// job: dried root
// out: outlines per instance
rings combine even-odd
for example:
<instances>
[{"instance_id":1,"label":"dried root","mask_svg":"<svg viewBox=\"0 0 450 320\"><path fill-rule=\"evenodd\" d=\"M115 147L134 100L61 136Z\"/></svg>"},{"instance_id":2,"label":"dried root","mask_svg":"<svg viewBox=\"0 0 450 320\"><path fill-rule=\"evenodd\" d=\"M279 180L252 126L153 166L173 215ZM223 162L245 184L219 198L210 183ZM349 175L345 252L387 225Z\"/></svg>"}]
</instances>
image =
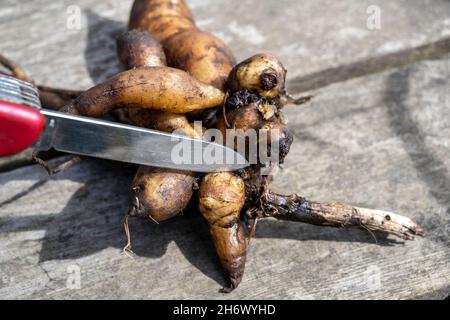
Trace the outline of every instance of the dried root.
<instances>
[{"instance_id":1,"label":"dried root","mask_svg":"<svg viewBox=\"0 0 450 320\"><path fill-rule=\"evenodd\" d=\"M257 212L256 216L260 218L265 217L272 217L283 220L298 221L321 226L352 228L360 228L372 231L395 235L406 240L413 240L415 236L425 236L424 232L422 228L414 222L408 218L391 212L355 207L347 204L339 203L319 203L310 201L296 195L285 196L270 192L261 200L261 210Z\"/></svg>"},{"instance_id":2,"label":"dried root","mask_svg":"<svg viewBox=\"0 0 450 320\"><path fill-rule=\"evenodd\" d=\"M35 151L32 155L32 160L36 163L43 167L47 172L49 176L51 176L61 172L76 164L80 162L85 158L81 156L74 156L70 158L70 159L59 164L54 167L52 167L44 160L38 157L36 152Z\"/></svg>"},{"instance_id":3,"label":"dried root","mask_svg":"<svg viewBox=\"0 0 450 320\"><path fill-rule=\"evenodd\" d=\"M23 68L9 59L4 56L0 54L0 65L4 66L5 68L11 72L11 74L10 75L20 80L27 82L33 83L33 82L27 75Z\"/></svg>"},{"instance_id":4,"label":"dried root","mask_svg":"<svg viewBox=\"0 0 450 320\"><path fill-rule=\"evenodd\" d=\"M126 215L123 221L123 225L126 235L127 239L127 243L123 249L123 253L124 251L127 255L129 253L133 254L133 251L130 249L132 248L131 243L131 236L129 228L129 223L128 218L129 220L129 215Z\"/></svg>"},{"instance_id":5,"label":"dried root","mask_svg":"<svg viewBox=\"0 0 450 320\"><path fill-rule=\"evenodd\" d=\"M37 85L40 100L41 104L44 108L53 109L57 110L70 102L82 93L82 91L62 89L59 89L46 86ZM17 79L34 84L34 82L26 73L23 68L9 59L0 54L0 65L3 65L6 69L10 71L9 75Z\"/></svg>"},{"instance_id":6,"label":"dried root","mask_svg":"<svg viewBox=\"0 0 450 320\"><path fill-rule=\"evenodd\" d=\"M39 91L39 95L42 106L45 108L57 110L68 104L84 92L80 90L74 90L62 89L45 86L38 85L37 87Z\"/></svg>"},{"instance_id":7,"label":"dried root","mask_svg":"<svg viewBox=\"0 0 450 320\"><path fill-rule=\"evenodd\" d=\"M292 96L287 92L286 91L280 95L280 106L291 105L289 104L298 105L302 105L307 103L311 101L314 97L315 96L310 95L304 96L297 98L296 98Z\"/></svg>"}]
</instances>

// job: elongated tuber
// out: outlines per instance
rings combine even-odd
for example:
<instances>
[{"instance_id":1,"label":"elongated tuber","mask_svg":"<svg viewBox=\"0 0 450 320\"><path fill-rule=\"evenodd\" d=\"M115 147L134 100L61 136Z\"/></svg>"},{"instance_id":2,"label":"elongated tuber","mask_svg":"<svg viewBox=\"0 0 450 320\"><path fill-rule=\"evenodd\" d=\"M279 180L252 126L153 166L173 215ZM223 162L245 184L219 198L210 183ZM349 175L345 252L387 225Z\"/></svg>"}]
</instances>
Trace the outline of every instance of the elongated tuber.
<instances>
[{"instance_id":1,"label":"elongated tuber","mask_svg":"<svg viewBox=\"0 0 450 320\"><path fill-rule=\"evenodd\" d=\"M134 69L146 67L161 67L166 66L166 58L161 45L152 35L145 31L130 30L117 38L117 52L119 60L126 69ZM194 131L190 126L187 119L184 115L156 110L150 110L143 108L133 108L128 110L128 115L132 123L141 127L150 127L167 132L172 132L178 129L184 131L186 135L193 137L196 135Z\"/></svg>"},{"instance_id":2,"label":"elongated tuber","mask_svg":"<svg viewBox=\"0 0 450 320\"><path fill-rule=\"evenodd\" d=\"M229 281L229 286L222 289L225 292L229 292L236 288L241 281L244 271L248 241L245 236L243 223L240 217L240 213L245 201L244 183L242 179L231 173L213 173L205 176L200 184L199 195L199 210L208 222L210 232L212 236L220 262L226 273Z\"/></svg>"},{"instance_id":3,"label":"elongated tuber","mask_svg":"<svg viewBox=\"0 0 450 320\"><path fill-rule=\"evenodd\" d=\"M116 41L118 58L125 70L146 67L155 67L166 66L166 58L160 43L147 32L140 32L136 30L131 30L119 36Z\"/></svg>"},{"instance_id":4,"label":"elongated tuber","mask_svg":"<svg viewBox=\"0 0 450 320\"><path fill-rule=\"evenodd\" d=\"M222 103L224 99L223 92L211 86L203 84L190 76L185 71L167 67L146 67L122 72L102 83L84 92L70 104L63 108L62 111L87 116L100 116L118 107L137 108L145 108L176 113L181 113L210 108Z\"/></svg>"},{"instance_id":5,"label":"elongated tuber","mask_svg":"<svg viewBox=\"0 0 450 320\"><path fill-rule=\"evenodd\" d=\"M212 85L222 90L225 90L225 83L231 70L235 63L235 60L231 51L222 41L210 33L199 30L196 26L191 13L185 4L183 0L139 0L134 2L130 17L129 29L136 29L149 32L159 40L163 46L168 62L169 66L178 68L186 71L191 75L204 83Z\"/></svg>"},{"instance_id":6,"label":"elongated tuber","mask_svg":"<svg viewBox=\"0 0 450 320\"><path fill-rule=\"evenodd\" d=\"M133 4L130 15L129 24L129 30L137 29L151 33L158 41L162 43L172 35L184 30L192 29L194 25L193 17L190 11L183 1L179 0L136 0Z\"/></svg>"}]
</instances>

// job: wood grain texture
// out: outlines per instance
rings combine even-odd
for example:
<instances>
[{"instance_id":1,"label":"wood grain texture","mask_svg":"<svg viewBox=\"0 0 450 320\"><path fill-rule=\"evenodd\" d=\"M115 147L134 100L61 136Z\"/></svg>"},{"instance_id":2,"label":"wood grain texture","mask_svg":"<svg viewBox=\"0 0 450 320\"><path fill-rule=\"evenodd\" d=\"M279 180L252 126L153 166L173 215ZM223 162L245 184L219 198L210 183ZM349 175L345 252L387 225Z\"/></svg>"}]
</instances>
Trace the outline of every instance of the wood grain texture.
<instances>
[{"instance_id":1,"label":"wood grain texture","mask_svg":"<svg viewBox=\"0 0 450 320\"><path fill-rule=\"evenodd\" d=\"M183 216L159 225L131 220L134 260L121 252L126 242L121 221L127 210L127 194L134 168L106 161L88 160L51 179L41 167L29 166L0 174L0 298L128 298L169 299L173 298L278 299L444 298L449 295L450 281L450 131L449 96L450 56L442 56L382 73L338 83L312 92L316 97L308 107L288 107L286 112L295 136L293 147L273 185L277 192L299 194L318 201L344 201L361 207L378 208L403 214L419 222L427 234L426 238L406 243L392 237L374 236L366 231L334 229L273 220L261 221L250 247L245 275L239 288L229 295L217 293L224 281L205 222L197 211L187 212ZM392 1L384 6L386 17L384 27L377 33L365 33L355 16L365 21L366 2L305 1L301 10L294 0L276 6L268 1L257 5L250 16L245 9L254 1L238 1L243 11L236 13L236 2L210 6L206 0L189 2L202 27L216 33L235 49L239 59L259 51L271 51L286 60L290 76L302 76L375 54L380 46L391 52L439 40L448 35L448 2L438 1L427 7L419 1ZM114 35L125 27L130 1L79 1L83 14L82 30L66 29L67 8L73 1L52 2L44 0L17 5L15 1L0 0L1 52L23 65L33 78L42 84L82 89L115 73L119 68L114 50ZM70 285L77 268L81 271L79 288ZM329 8L329 19L316 13ZM261 17L270 12L271 24Z\"/></svg>"},{"instance_id":2,"label":"wood grain texture","mask_svg":"<svg viewBox=\"0 0 450 320\"><path fill-rule=\"evenodd\" d=\"M273 188L284 193L294 192L322 201L345 201L356 205L395 211L418 221L427 233L426 238L406 243L392 237L376 236L364 231L326 228L288 222L261 221L250 249L245 276L239 288L229 296L216 292L224 282L205 223L197 212L189 212L184 216L160 225L137 221L130 222L136 258L132 260L120 251L126 240L120 223L127 208L127 191L134 171L106 161L89 160L53 178L48 178L41 168L31 166L0 174L0 240L1 246L0 269L3 281L0 291L1 298L200 298L338 298L438 298L448 290L450 275L449 207L448 110L444 90L448 85L448 59L424 62L396 71L334 85L322 90L310 107L297 110L293 107L287 111L297 139L282 171L277 175ZM81 271L81 288L75 291L66 287L71 264L79 266Z\"/></svg>"}]
</instances>

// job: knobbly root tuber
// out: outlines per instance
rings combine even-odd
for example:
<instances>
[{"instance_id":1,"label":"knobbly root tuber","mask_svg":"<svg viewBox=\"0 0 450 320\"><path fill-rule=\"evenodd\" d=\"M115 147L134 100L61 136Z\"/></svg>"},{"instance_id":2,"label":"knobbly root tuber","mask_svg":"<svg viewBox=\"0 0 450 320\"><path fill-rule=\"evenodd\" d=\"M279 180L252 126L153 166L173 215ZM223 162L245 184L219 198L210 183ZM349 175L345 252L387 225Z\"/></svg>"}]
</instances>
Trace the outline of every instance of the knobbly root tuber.
<instances>
[{"instance_id":1,"label":"knobbly root tuber","mask_svg":"<svg viewBox=\"0 0 450 320\"><path fill-rule=\"evenodd\" d=\"M131 30L136 29L149 32L161 43L171 36L181 31L191 29L195 27L192 14L188 8L182 0L136 0L133 4L130 15L129 24L128 28Z\"/></svg>"},{"instance_id":2,"label":"knobbly root tuber","mask_svg":"<svg viewBox=\"0 0 450 320\"><path fill-rule=\"evenodd\" d=\"M196 29L179 32L163 42L164 49L168 60L168 65L184 70L197 79L205 83L225 91L225 84L231 70L235 63L235 61L230 49L221 41L211 34Z\"/></svg>"},{"instance_id":3,"label":"knobbly root tuber","mask_svg":"<svg viewBox=\"0 0 450 320\"><path fill-rule=\"evenodd\" d=\"M117 46L117 51L118 57L122 65L125 70L145 67L164 66L167 64L165 55L159 42L148 33L135 30L131 30L118 37L116 42Z\"/></svg>"},{"instance_id":4,"label":"knobbly root tuber","mask_svg":"<svg viewBox=\"0 0 450 320\"><path fill-rule=\"evenodd\" d=\"M245 60L237 65L232 69L227 82L229 91L236 92L242 89L245 89L256 92L263 98L275 98L284 90L286 74L286 70L278 58L270 54L265 53L255 55Z\"/></svg>"},{"instance_id":5,"label":"knobbly root tuber","mask_svg":"<svg viewBox=\"0 0 450 320\"><path fill-rule=\"evenodd\" d=\"M214 107L224 102L224 93L214 87L206 85L193 78L183 71L167 67L148 67L122 72L102 83L86 91L70 104L60 110L64 112L88 116L100 116L118 107L137 108L143 108L166 111L176 113L182 113Z\"/></svg>"},{"instance_id":6,"label":"knobbly root tuber","mask_svg":"<svg viewBox=\"0 0 450 320\"><path fill-rule=\"evenodd\" d=\"M224 136L226 129L241 129L246 136L250 135L252 130L267 133L261 138L258 134L257 147L266 146L266 153L269 157L273 146L279 150L278 163L283 163L293 141L293 136L287 128L282 110L282 103L286 98L285 84L286 70L280 61L271 54L258 54L235 66L231 72L228 79L229 94L224 105L225 109L218 121L217 126ZM263 159L258 159L258 163L264 163Z\"/></svg>"},{"instance_id":7,"label":"knobbly root tuber","mask_svg":"<svg viewBox=\"0 0 450 320\"><path fill-rule=\"evenodd\" d=\"M320 203L309 201L294 194L289 196L280 195L269 191L261 200L261 208L253 218L272 217L283 220L298 221L322 226L341 227L353 227L365 229L371 232L373 231L378 232L395 235L406 240L413 240L415 235L420 236L425 236L423 229L409 218L393 213L385 211L354 207L348 204L336 203Z\"/></svg>"},{"instance_id":8,"label":"knobbly root tuber","mask_svg":"<svg viewBox=\"0 0 450 320\"><path fill-rule=\"evenodd\" d=\"M278 163L283 163L284 159L288 153L293 140L293 136L283 122L283 118L278 110L275 110L268 120L265 119L267 110L262 110L261 105L252 101L249 105L232 109L219 117L217 127L228 142L229 144L232 138L227 136L230 134L240 138L245 137L246 151L254 150L258 153L260 147L265 146L268 158L273 146L279 153ZM255 160L257 158L258 162L251 163L260 163L265 159L259 159L257 154L252 154ZM233 145L228 146L236 148L239 142L236 138ZM257 145L254 149L249 147L251 142ZM248 161L250 155L248 152L246 155ZM257 135L255 139L255 132Z\"/></svg>"},{"instance_id":9,"label":"knobbly root tuber","mask_svg":"<svg viewBox=\"0 0 450 320\"><path fill-rule=\"evenodd\" d=\"M40 158L38 156L36 152L33 152L32 156L32 160L46 170L49 176L51 176L61 172L74 165L80 162L85 158L81 156L74 156L70 158L70 159L59 164L54 167L51 167L47 162Z\"/></svg>"},{"instance_id":10,"label":"knobbly root tuber","mask_svg":"<svg viewBox=\"0 0 450 320\"><path fill-rule=\"evenodd\" d=\"M245 235L243 222L240 218L240 212L243 207L245 199L244 183L242 179L236 176L232 173L215 173L207 174L201 181L199 192L199 210L208 222L210 232L221 264L227 275L229 282L229 286L222 289L225 292L230 292L238 286L242 279L244 271L248 241Z\"/></svg>"},{"instance_id":11,"label":"knobbly root tuber","mask_svg":"<svg viewBox=\"0 0 450 320\"><path fill-rule=\"evenodd\" d=\"M193 185L195 181L195 175L181 171L155 168L140 166L132 184L132 190L130 196L130 208L128 213L131 217L135 217L158 222L164 221L181 213L190 201L193 193Z\"/></svg>"},{"instance_id":12,"label":"knobbly root tuber","mask_svg":"<svg viewBox=\"0 0 450 320\"><path fill-rule=\"evenodd\" d=\"M248 105L228 111L225 115L221 115L218 120L217 127L221 130L223 135L226 135L226 129L240 129L245 132L248 130L258 130L262 128L266 122L264 118L262 113L258 109L258 105L253 102Z\"/></svg>"},{"instance_id":13,"label":"knobbly root tuber","mask_svg":"<svg viewBox=\"0 0 450 320\"><path fill-rule=\"evenodd\" d=\"M149 32L162 44L168 61L169 66L178 68L187 71L190 75L203 82L225 91L225 84L229 74L235 62L232 52L222 41L210 33L199 30L195 25L192 15L183 0L141 0L134 3L130 16L130 29L136 29Z\"/></svg>"},{"instance_id":14,"label":"knobbly root tuber","mask_svg":"<svg viewBox=\"0 0 450 320\"><path fill-rule=\"evenodd\" d=\"M244 232L244 224L242 220L238 220L229 227L225 227L214 225L209 225L209 229L218 254L220 263L224 270L228 278L229 285L219 290L224 293L229 293L236 289L242 280L244 272L246 259L246 254L248 242Z\"/></svg>"},{"instance_id":15,"label":"knobbly root tuber","mask_svg":"<svg viewBox=\"0 0 450 320\"><path fill-rule=\"evenodd\" d=\"M302 104L311 100L311 96L294 99L285 90L286 70L277 58L269 54L258 54L231 68L232 54L220 41L196 28L192 16L182 0L139 0L134 3L130 19L130 28L151 33L162 43L169 65L186 71L197 79L222 90L227 88L226 97L222 112L217 116L208 109L209 119L218 119L214 126L227 135L226 129L241 129L244 134L250 130L276 132L275 136L267 135L267 141L257 141L266 145L279 144L280 164L288 153L293 138L286 126L282 109L287 104ZM261 175L263 164L259 163L236 173L209 173L201 180L199 192L199 210L207 221L221 263L230 283L222 292L230 292L241 283L250 238L254 235L258 219L268 217L338 227L356 227L393 234L410 240L415 235L423 235L423 230L408 218L381 211L358 208L343 204L321 204L308 201L296 195L284 196L271 192L268 186L272 176ZM149 184L150 191L154 182L158 182L158 173L150 171L135 177L134 202L129 215L136 215L157 221L170 217L185 204L180 204L167 211L160 217L152 211L165 212L159 208L162 197L150 198L156 194L162 194L154 191L148 192L142 185ZM168 113L166 108L161 111L144 114L133 110L134 122L168 131L181 127L190 135L185 116ZM190 112L190 119L206 118L204 112ZM129 46L131 52L148 50L140 46ZM144 65L151 60L135 59L137 65ZM160 183L159 188L164 189L168 182ZM151 209L146 201L156 204ZM167 202L172 205L172 195ZM168 175L169 182L174 176Z\"/></svg>"},{"instance_id":16,"label":"knobbly root tuber","mask_svg":"<svg viewBox=\"0 0 450 320\"><path fill-rule=\"evenodd\" d=\"M191 199L196 178L193 173L160 168L153 168L140 166L134 179L130 199L131 201L129 215L141 218L154 220L158 222L166 220L179 214L185 209ZM201 136L191 126L184 115L178 115L161 112L152 112L145 115L150 117L149 121L157 129L162 131L171 132L178 129L183 132L188 136L197 138Z\"/></svg>"}]
</instances>

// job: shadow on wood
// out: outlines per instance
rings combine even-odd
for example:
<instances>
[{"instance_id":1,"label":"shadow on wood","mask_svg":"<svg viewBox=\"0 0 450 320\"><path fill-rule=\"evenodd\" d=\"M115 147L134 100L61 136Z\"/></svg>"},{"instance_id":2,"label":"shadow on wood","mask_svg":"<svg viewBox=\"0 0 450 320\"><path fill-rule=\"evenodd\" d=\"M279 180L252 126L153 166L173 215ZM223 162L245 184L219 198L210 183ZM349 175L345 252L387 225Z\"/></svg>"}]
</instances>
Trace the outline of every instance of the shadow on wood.
<instances>
[{"instance_id":1,"label":"shadow on wood","mask_svg":"<svg viewBox=\"0 0 450 320\"><path fill-rule=\"evenodd\" d=\"M45 233L39 258L41 263L50 260L73 259L91 255L109 247L122 249L126 243L122 222L128 208L128 192L134 172L134 167L123 168L121 164L98 160L86 160L93 163L96 174L93 178L83 182L83 186L74 193L62 211L58 214L40 215L21 217L0 218L0 232L5 233L44 229ZM188 210L184 215L159 224L130 218L130 228L133 244L133 250L136 255L155 259L164 255L170 242L174 241L186 259L207 276L222 284L224 280L205 221L195 210ZM260 238L305 240L358 242L376 244L373 236L368 232L357 230L344 230L299 224L294 229L291 222L281 222L273 220L263 220L258 225L256 237ZM387 238L383 235L377 235L378 245L389 246L401 243L394 239ZM78 174L71 174L70 169L56 178L69 179ZM109 183L105 184L99 177L104 177Z\"/></svg>"},{"instance_id":2,"label":"shadow on wood","mask_svg":"<svg viewBox=\"0 0 450 320\"><path fill-rule=\"evenodd\" d=\"M127 30L126 24L122 22L103 17L90 10L86 10L85 15L87 19L88 27L88 32L86 41L85 58L87 68L90 76L94 83L97 84L102 82L112 76L121 71L121 68L116 53L116 37Z\"/></svg>"}]
</instances>

